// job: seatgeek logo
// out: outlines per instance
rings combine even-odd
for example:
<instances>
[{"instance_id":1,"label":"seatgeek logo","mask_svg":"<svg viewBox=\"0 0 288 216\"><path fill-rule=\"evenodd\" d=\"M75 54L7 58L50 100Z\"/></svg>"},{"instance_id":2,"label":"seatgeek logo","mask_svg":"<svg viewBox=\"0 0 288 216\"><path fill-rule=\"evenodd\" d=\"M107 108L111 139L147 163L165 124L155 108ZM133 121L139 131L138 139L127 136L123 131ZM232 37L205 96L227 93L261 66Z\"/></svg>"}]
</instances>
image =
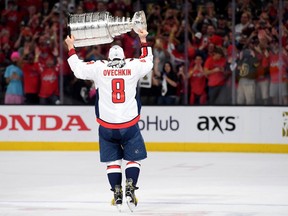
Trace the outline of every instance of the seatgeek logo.
<instances>
[{"instance_id":1,"label":"seatgeek logo","mask_svg":"<svg viewBox=\"0 0 288 216\"><path fill-rule=\"evenodd\" d=\"M231 132L235 130L236 129L236 125L235 120L239 118L238 117L230 116L199 116L198 118L199 120L197 124L197 127L199 131L219 131L223 134L226 132Z\"/></svg>"}]
</instances>

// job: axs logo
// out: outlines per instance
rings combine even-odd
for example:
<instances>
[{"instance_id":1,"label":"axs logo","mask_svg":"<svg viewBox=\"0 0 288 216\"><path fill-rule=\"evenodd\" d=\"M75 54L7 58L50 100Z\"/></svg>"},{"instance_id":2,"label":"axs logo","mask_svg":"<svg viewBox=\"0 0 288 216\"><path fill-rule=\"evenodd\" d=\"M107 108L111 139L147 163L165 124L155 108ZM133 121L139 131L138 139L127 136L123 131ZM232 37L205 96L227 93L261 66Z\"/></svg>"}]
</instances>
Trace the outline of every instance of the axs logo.
<instances>
[{"instance_id":1,"label":"axs logo","mask_svg":"<svg viewBox=\"0 0 288 216\"><path fill-rule=\"evenodd\" d=\"M222 131L234 131L236 128L235 120L236 118L232 116L217 116L219 117L213 116L200 116L199 119L200 120L197 125L198 130L203 131L207 130L208 131L213 131L217 129L223 134L224 132Z\"/></svg>"}]
</instances>

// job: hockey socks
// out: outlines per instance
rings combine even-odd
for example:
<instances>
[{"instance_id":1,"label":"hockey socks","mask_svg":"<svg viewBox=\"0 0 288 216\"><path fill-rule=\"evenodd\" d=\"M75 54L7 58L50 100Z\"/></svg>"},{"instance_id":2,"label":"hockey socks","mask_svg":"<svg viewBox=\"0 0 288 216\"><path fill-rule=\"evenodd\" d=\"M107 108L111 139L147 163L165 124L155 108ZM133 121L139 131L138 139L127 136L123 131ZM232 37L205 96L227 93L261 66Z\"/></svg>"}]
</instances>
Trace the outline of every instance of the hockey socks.
<instances>
[{"instance_id":1,"label":"hockey socks","mask_svg":"<svg viewBox=\"0 0 288 216\"><path fill-rule=\"evenodd\" d=\"M122 180L121 162L121 160L116 160L118 161L115 161L107 163L107 174L109 182L111 186L111 190L114 191L116 185L117 185L121 186Z\"/></svg>"},{"instance_id":2,"label":"hockey socks","mask_svg":"<svg viewBox=\"0 0 288 216\"><path fill-rule=\"evenodd\" d=\"M126 179L132 179L133 181L133 186L135 186L135 188L138 181L140 170L140 161L128 161L126 165L125 173Z\"/></svg>"}]
</instances>

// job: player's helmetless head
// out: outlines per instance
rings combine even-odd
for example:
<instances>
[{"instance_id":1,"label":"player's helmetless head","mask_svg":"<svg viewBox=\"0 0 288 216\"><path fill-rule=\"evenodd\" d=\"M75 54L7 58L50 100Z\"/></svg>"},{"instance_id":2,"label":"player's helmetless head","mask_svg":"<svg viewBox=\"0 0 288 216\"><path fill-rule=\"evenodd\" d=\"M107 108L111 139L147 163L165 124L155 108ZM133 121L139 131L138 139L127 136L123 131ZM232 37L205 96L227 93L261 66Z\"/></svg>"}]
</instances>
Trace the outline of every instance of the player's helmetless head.
<instances>
[{"instance_id":1,"label":"player's helmetless head","mask_svg":"<svg viewBox=\"0 0 288 216\"><path fill-rule=\"evenodd\" d=\"M110 48L108 56L109 60L113 60L117 59L121 60L125 58L124 52L122 48L118 45L115 45Z\"/></svg>"}]
</instances>

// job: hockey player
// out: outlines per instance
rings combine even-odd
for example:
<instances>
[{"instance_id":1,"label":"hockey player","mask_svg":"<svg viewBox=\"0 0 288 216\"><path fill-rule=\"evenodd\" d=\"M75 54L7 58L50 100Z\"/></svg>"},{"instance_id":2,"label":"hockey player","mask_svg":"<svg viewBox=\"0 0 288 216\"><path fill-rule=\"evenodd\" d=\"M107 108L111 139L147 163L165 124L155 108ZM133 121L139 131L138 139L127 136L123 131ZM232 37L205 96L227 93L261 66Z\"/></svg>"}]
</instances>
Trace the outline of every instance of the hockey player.
<instances>
[{"instance_id":1,"label":"hockey player","mask_svg":"<svg viewBox=\"0 0 288 216\"><path fill-rule=\"evenodd\" d=\"M123 197L122 188L122 175L121 168L122 162L126 162L125 173L126 180L125 191L126 202L132 212L137 203L134 191L138 189L137 184L140 171L141 161L147 157L147 153L143 139L139 129L138 122L140 118L140 112L141 106L137 91L138 80L143 77L151 71L153 67L153 57L151 47L147 47L147 43L146 38L149 33L145 30L141 30L138 34L141 44L141 55L139 59L125 59L124 52L120 46L115 45L110 48L108 56L108 60L101 60L89 62L84 62L77 57L73 44L74 40L73 34L70 38L68 35L65 41L68 47L69 53L68 63L77 78L87 80L91 80L95 83L97 95L96 97L95 110L97 122L100 124L99 129L100 161L107 163L107 174L111 189L114 193L114 197L111 203L121 209Z\"/></svg>"}]
</instances>

